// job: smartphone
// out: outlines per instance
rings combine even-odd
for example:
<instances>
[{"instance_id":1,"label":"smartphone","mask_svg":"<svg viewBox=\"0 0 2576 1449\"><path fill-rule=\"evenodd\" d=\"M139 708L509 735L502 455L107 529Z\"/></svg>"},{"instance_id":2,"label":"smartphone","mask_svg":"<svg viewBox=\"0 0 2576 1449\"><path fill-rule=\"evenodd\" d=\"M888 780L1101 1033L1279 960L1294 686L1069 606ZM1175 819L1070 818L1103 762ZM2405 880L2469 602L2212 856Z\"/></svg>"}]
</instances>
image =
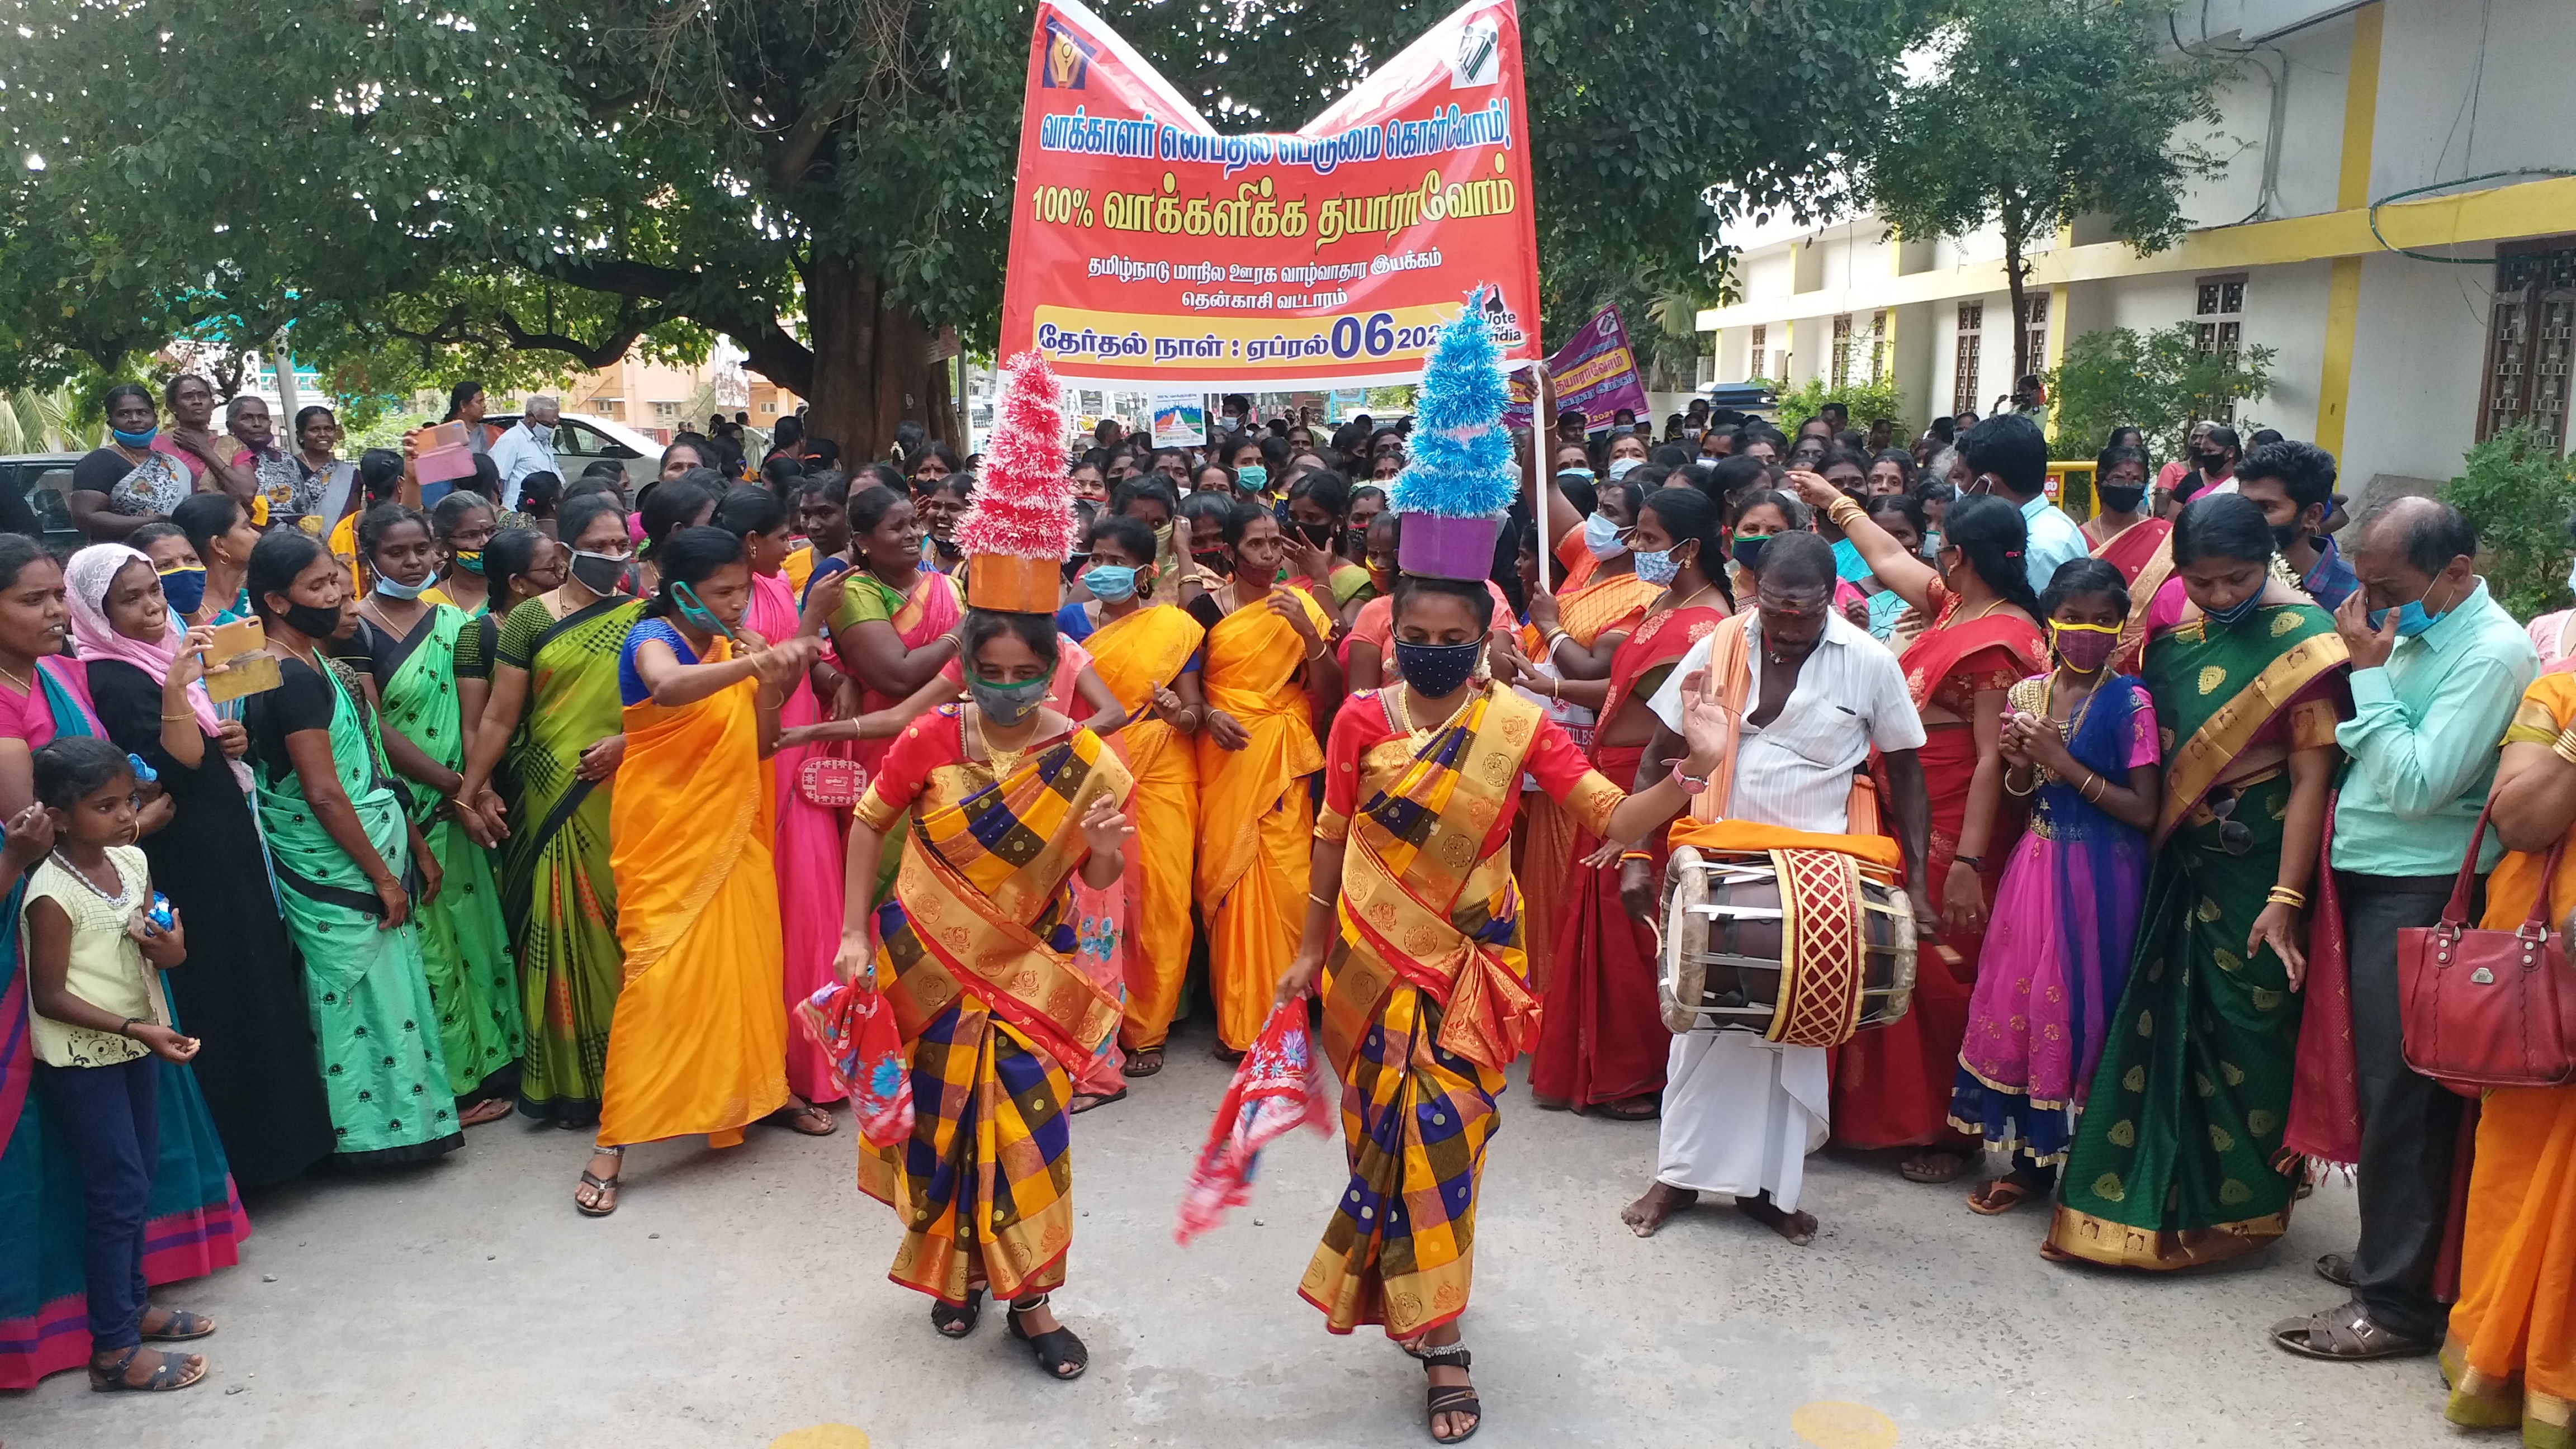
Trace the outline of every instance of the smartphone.
<instances>
[{"instance_id":1,"label":"smartphone","mask_svg":"<svg viewBox=\"0 0 2576 1449\"><path fill-rule=\"evenodd\" d=\"M283 681L278 662L265 654L265 630L256 618L217 626L205 654L210 671L205 682L210 701L227 702L279 687Z\"/></svg>"}]
</instances>

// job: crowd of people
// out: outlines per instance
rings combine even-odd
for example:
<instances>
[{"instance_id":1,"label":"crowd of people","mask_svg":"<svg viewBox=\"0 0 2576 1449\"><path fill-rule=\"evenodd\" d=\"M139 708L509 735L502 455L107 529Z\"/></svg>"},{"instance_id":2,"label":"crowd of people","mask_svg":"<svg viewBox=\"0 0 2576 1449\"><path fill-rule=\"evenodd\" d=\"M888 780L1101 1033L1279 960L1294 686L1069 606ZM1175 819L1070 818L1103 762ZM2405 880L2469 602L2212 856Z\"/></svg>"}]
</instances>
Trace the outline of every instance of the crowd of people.
<instances>
[{"instance_id":1,"label":"crowd of people","mask_svg":"<svg viewBox=\"0 0 2576 1449\"><path fill-rule=\"evenodd\" d=\"M1661 1125L1626 1225L1645 1236L1710 1192L1796 1244L1815 1238L1802 1162L1825 1143L1880 1150L1914 1183L1967 1182L1966 1210L2043 1217L2049 1257L2170 1271L2259 1251L2282 1234L2316 1163L2357 1168L2360 1242L2316 1265L2349 1299L2273 1327L2279 1347L2321 1359L2441 1352L2453 1418L2564 1446L2576 1393L2576 1088L2496 1088L2474 1102L2406 1065L2397 932L2438 922L2465 868L2493 926L2563 925L2576 899L2576 698L2563 618L2517 623L2478 578L2476 532L2443 502L2404 497L2347 521L2329 454L2204 423L2161 472L2135 429L2105 440L2085 518L2059 506L2034 418L1943 419L1908 447L1831 409L1788 430L1697 404L1663 429L1568 414L1522 444L1533 479L1479 580L1411 572L1390 492L1415 452L1409 425L1260 418L1238 397L1204 446L1160 448L1108 421L1065 459L1072 546L1010 580L977 544L988 463L929 440L855 469L789 419L764 452L722 427L672 443L653 482L556 472L548 399L499 430L468 383L446 419L473 425L473 473L425 488L410 448L341 461L329 409L305 408L281 447L262 408L186 377L109 396L112 439L76 469L77 554L0 534L0 780L12 914L0 1204L9 1204L0 1384L83 1363L99 1388L170 1389L202 1378L205 1315L150 1304L147 1288L230 1264L247 1224L234 1186L425 1160L511 1114L591 1134L572 1197L587 1216L616 1211L626 1147L686 1135L729 1147L757 1122L826 1136L849 1080L850 982L873 980L902 1035L917 1120L904 1143L861 1151L861 1185L904 1219L893 1279L930 1295L936 1332L971 1333L989 1291L1047 1374L1078 1377L1087 1353L1049 1307L1072 1235L1069 1119L1149 1088L1179 1019L1203 1010L1226 1061L1253 1049L1276 1005L1312 992L1341 1092L1352 1174L1300 1289L1338 1333L1378 1324L1426 1366L1433 1437L1463 1440L1479 1422L1462 1334L1481 1164L1509 1064L1526 1052L1537 1107ZM1666 822L1684 814L1839 838L1901 879L1922 942L1911 1011L1829 1050L1665 1025L1656 992ZM260 622L264 656L213 660L227 625Z\"/></svg>"}]
</instances>

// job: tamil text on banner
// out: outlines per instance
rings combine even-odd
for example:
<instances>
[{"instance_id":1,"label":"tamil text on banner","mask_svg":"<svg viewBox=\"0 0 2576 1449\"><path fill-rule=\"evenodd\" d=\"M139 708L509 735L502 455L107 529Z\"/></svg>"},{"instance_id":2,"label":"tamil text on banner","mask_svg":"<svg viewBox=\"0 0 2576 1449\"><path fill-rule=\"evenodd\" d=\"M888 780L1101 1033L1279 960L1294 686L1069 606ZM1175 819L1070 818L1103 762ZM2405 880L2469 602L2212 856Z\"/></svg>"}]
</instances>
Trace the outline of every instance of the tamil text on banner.
<instances>
[{"instance_id":1,"label":"tamil text on banner","mask_svg":"<svg viewBox=\"0 0 2576 1449\"><path fill-rule=\"evenodd\" d=\"M1650 405L1617 304L1605 305L1583 328L1547 361L1556 412L1582 411L1588 432L1609 428L1621 408L1642 416ZM1513 376L1507 422L1514 427L1529 425L1531 413L1531 396L1526 372Z\"/></svg>"},{"instance_id":2,"label":"tamil text on banner","mask_svg":"<svg viewBox=\"0 0 2576 1449\"><path fill-rule=\"evenodd\" d=\"M1451 14L1297 133L1222 135L1130 46L1076 0L1039 0L1026 96L1001 337L1003 355L1035 347L1064 379L1153 390L1352 386L1416 380L1440 329L1480 286L1505 360L1523 363L1537 356L1537 267L1519 23L1511 0L1470 4Z\"/></svg>"}]
</instances>

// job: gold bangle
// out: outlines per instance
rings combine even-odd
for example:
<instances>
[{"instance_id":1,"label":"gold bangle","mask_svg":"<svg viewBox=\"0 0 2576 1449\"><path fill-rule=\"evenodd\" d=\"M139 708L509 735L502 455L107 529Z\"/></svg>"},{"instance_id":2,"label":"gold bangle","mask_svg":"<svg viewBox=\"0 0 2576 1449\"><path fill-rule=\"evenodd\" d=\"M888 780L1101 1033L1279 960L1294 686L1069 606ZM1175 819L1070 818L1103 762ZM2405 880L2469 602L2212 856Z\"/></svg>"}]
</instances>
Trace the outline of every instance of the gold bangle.
<instances>
[{"instance_id":1,"label":"gold bangle","mask_svg":"<svg viewBox=\"0 0 2576 1449\"><path fill-rule=\"evenodd\" d=\"M170 722L195 719L193 712L182 712L177 714L167 713L162 713L159 718L164 722Z\"/></svg>"},{"instance_id":2,"label":"gold bangle","mask_svg":"<svg viewBox=\"0 0 2576 1449\"><path fill-rule=\"evenodd\" d=\"M2561 758L2571 764L2576 764L2576 726L2571 726L2561 732L2551 746L2552 751Z\"/></svg>"},{"instance_id":3,"label":"gold bangle","mask_svg":"<svg viewBox=\"0 0 2576 1449\"><path fill-rule=\"evenodd\" d=\"M1543 638L1542 647L1542 653L1552 652L1556 642L1560 639L1570 639L1570 632L1561 626L1552 630Z\"/></svg>"},{"instance_id":4,"label":"gold bangle","mask_svg":"<svg viewBox=\"0 0 2576 1449\"><path fill-rule=\"evenodd\" d=\"M2304 893L2286 886L2276 885L2267 894L2267 899L2270 903L2290 906L2295 909L2304 908L2308 901Z\"/></svg>"},{"instance_id":5,"label":"gold bangle","mask_svg":"<svg viewBox=\"0 0 2576 1449\"><path fill-rule=\"evenodd\" d=\"M2029 788L2016 788L2013 784L2014 769L2008 768L2004 778L2004 787L2008 793L2016 797L2028 797L2034 795L2039 787L2035 773Z\"/></svg>"},{"instance_id":6,"label":"gold bangle","mask_svg":"<svg viewBox=\"0 0 2576 1449\"><path fill-rule=\"evenodd\" d=\"M1324 907L1329 910L1335 909L1335 902L1326 899L1310 891L1307 896L1310 902Z\"/></svg>"},{"instance_id":7,"label":"gold bangle","mask_svg":"<svg viewBox=\"0 0 2576 1449\"><path fill-rule=\"evenodd\" d=\"M2089 778L2090 790L2078 790L2087 803L2098 803L2101 795L2107 791L2107 778L2097 773L2092 773Z\"/></svg>"},{"instance_id":8,"label":"gold bangle","mask_svg":"<svg viewBox=\"0 0 2576 1449\"><path fill-rule=\"evenodd\" d=\"M1826 510L1828 518L1839 527L1847 528L1853 520L1866 520L1867 513L1865 507L1846 496L1838 496Z\"/></svg>"}]
</instances>

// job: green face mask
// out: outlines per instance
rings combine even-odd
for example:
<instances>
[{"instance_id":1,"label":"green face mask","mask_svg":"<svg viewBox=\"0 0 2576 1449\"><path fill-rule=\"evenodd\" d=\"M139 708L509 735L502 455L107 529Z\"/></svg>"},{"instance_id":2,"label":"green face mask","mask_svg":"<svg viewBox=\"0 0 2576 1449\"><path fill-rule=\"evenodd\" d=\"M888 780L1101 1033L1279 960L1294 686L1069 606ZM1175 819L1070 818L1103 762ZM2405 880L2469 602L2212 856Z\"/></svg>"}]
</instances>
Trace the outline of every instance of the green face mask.
<instances>
[{"instance_id":1,"label":"green face mask","mask_svg":"<svg viewBox=\"0 0 2576 1449\"><path fill-rule=\"evenodd\" d=\"M968 680L968 689L973 702L993 723L1006 728L1017 725L1044 702L1052 679L1044 675L1015 684L992 683L971 675Z\"/></svg>"}]
</instances>

